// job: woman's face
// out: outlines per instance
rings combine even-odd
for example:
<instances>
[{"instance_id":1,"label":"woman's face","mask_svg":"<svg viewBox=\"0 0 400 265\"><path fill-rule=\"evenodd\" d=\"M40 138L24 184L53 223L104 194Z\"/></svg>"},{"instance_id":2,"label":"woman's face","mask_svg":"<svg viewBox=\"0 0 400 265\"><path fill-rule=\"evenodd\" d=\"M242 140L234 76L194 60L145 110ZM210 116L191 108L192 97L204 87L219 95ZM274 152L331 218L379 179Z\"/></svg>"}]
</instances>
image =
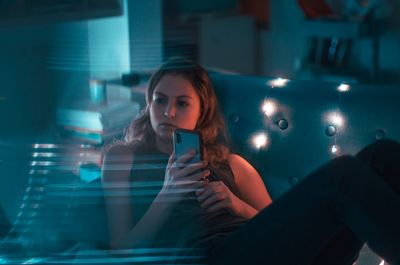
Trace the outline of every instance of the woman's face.
<instances>
[{"instance_id":1,"label":"woman's face","mask_svg":"<svg viewBox=\"0 0 400 265\"><path fill-rule=\"evenodd\" d=\"M155 132L157 137L162 140L172 140L172 134L175 128L180 128L192 130L195 129L198 120L200 116L201 105L199 96L190 82L181 76L168 74L161 78L161 79L154 89L150 106L150 118L152 127Z\"/></svg>"}]
</instances>

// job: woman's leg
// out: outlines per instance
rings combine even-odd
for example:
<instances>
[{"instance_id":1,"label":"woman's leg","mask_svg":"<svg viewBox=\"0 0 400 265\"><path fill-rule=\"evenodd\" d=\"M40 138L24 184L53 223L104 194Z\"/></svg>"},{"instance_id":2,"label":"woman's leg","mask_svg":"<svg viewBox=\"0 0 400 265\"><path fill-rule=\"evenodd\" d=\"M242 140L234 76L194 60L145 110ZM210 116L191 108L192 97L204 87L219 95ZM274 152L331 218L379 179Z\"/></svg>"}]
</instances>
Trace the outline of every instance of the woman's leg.
<instances>
[{"instance_id":1,"label":"woman's leg","mask_svg":"<svg viewBox=\"0 0 400 265\"><path fill-rule=\"evenodd\" d=\"M311 265L352 265L358 259L359 253L361 249L364 244L348 227L345 227L336 234L334 238L329 241L321 250L313 261Z\"/></svg>"},{"instance_id":2,"label":"woman's leg","mask_svg":"<svg viewBox=\"0 0 400 265\"><path fill-rule=\"evenodd\" d=\"M398 250L400 245L400 195L394 191L400 189L396 186L398 182L386 180L400 178L400 172L395 165L400 163L400 151L397 143L389 141L382 141L364 150L374 150L371 154L365 151L360 153L359 158L344 156L331 161L311 174L295 187L233 234L222 240L213 250L210 255L210 262L216 264L263 264L267 262L271 264L311 264L326 245L348 226L361 242L367 241L371 248L393 265L400 264L400 254ZM380 157L382 153L386 154L386 148L390 148L390 154L391 158L387 160ZM379 174L386 175L381 177L376 174L380 169Z\"/></svg>"},{"instance_id":3,"label":"woman's leg","mask_svg":"<svg viewBox=\"0 0 400 265\"><path fill-rule=\"evenodd\" d=\"M398 142L391 140L380 140L368 146L359 152L356 156L358 158L371 166L375 173L382 177L397 193L400 193L400 145Z\"/></svg>"},{"instance_id":4,"label":"woman's leg","mask_svg":"<svg viewBox=\"0 0 400 265\"><path fill-rule=\"evenodd\" d=\"M399 144L391 140L380 140L368 146L359 152L356 157L369 164L375 172L380 176L392 187L400 194L400 177L396 177L396 172L400 172L400 164L398 163L399 159L400 148ZM358 239L356 235L347 227L345 227L336 235L334 239L330 240L318 254L313 263L313 265L317 265L342 264L340 265L352 264L357 257L360 250L364 243Z\"/></svg>"},{"instance_id":5,"label":"woman's leg","mask_svg":"<svg viewBox=\"0 0 400 265\"><path fill-rule=\"evenodd\" d=\"M380 140L368 146L359 152L359 153L355 156L371 166L374 171L379 175L392 187L400 194L400 176L399 178L400 166L399 162L400 145L392 140ZM345 227L336 235L334 239L330 240L319 253L312 265L327 265L332 264L351 265L358 256L358 254L364 242L360 241L354 233L347 227Z\"/></svg>"}]
</instances>

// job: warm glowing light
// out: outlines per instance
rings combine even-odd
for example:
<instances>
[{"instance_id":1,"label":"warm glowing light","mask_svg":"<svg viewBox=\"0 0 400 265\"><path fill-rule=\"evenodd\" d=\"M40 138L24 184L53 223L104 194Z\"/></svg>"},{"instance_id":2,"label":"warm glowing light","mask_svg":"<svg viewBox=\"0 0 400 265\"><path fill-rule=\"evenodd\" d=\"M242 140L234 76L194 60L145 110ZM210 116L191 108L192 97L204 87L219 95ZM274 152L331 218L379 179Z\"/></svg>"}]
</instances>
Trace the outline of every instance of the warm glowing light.
<instances>
[{"instance_id":1,"label":"warm glowing light","mask_svg":"<svg viewBox=\"0 0 400 265\"><path fill-rule=\"evenodd\" d=\"M350 85L343 83L337 87L337 90L341 92L346 92L350 90Z\"/></svg>"},{"instance_id":2,"label":"warm glowing light","mask_svg":"<svg viewBox=\"0 0 400 265\"><path fill-rule=\"evenodd\" d=\"M338 146L337 145L333 145L331 148L331 153L335 155L338 154L339 150Z\"/></svg>"},{"instance_id":3,"label":"warm glowing light","mask_svg":"<svg viewBox=\"0 0 400 265\"><path fill-rule=\"evenodd\" d=\"M333 124L331 125L337 125L335 126L340 127L344 125L345 118L339 113L337 112L333 112L329 114L327 118L329 123Z\"/></svg>"},{"instance_id":4,"label":"warm glowing light","mask_svg":"<svg viewBox=\"0 0 400 265\"><path fill-rule=\"evenodd\" d=\"M290 80L282 78L278 78L273 80L272 80L268 82L268 86L269 85L272 87L282 87L286 85L289 81Z\"/></svg>"},{"instance_id":5,"label":"warm glowing light","mask_svg":"<svg viewBox=\"0 0 400 265\"><path fill-rule=\"evenodd\" d=\"M253 136L252 141L253 146L258 149L265 147L267 144L267 135L264 133L258 133Z\"/></svg>"},{"instance_id":6,"label":"warm glowing light","mask_svg":"<svg viewBox=\"0 0 400 265\"><path fill-rule=\"evenodd\" d=\"M385 261L383 259L379 265L385 265Z\"/></svg>"},{"instance_id":7,"label":"warm glowing light","mask_svg":"<svg viewBox=\"0 0 400 265\"><path fill-rule=\"evenodd\" d=\"M263 111L266 116L270 116L274 114L276 110L276 103L272 102L274 101L267 100L265 101L264 102L262 108Z\"/></svg>"}]
</instances>

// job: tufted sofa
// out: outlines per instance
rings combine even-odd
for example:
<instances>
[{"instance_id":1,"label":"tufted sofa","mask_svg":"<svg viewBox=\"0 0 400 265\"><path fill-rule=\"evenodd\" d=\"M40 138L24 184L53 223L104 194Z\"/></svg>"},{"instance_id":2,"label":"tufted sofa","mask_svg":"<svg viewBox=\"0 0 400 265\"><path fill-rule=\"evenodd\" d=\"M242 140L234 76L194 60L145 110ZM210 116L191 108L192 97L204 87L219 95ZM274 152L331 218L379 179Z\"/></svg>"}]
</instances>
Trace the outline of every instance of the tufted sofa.
<instances>
[{"instance_id":1,"label":"tufted sofa","mask_svg":"<svg viewBox=\"0 0 400 265\"><path fill-rule=\"evenodd\" d=\"M212 77L228 127L234 151L241 153L254 163L271 191L272 197L276 198L319 166L338 155L345 154L354 154L366 145L378 139L387 138L400 140L400 124L397 117L399 109L400 90L396 87L378 87L362 85L352 85L346 86L334 83L308 82L233 75L213 74ZM252 136L261 132L266 133L267 143L265 147L254 148L252 144ZM267 101L267 115L262 107ZM337 89L349 89L345 92L341 92Z\"/></svg>"},{"instance_id":2,"label":"tufted sofa","mask_svg":"<svg viewBox=\"0 0 400 265\"><path fill-rule=\"evenodd\" d=\"M400 91L398 87L369 86L365 85L351 85L335 83L309 82L235 75L230 75L214 73L212 78L229 130L233 150L245 156L257 169L261 175L273 199L277 198L322 164L337 156L344 154L355 154L366 145L381 138L390 138L400 141L400 123L398 122ZM364 246L357 264L362 265L374 264L378 265L381 261L368 248ZM253 139L261 133L265 135L266 142L264 146L254 146Z\"/></svg>"}]
</instances>

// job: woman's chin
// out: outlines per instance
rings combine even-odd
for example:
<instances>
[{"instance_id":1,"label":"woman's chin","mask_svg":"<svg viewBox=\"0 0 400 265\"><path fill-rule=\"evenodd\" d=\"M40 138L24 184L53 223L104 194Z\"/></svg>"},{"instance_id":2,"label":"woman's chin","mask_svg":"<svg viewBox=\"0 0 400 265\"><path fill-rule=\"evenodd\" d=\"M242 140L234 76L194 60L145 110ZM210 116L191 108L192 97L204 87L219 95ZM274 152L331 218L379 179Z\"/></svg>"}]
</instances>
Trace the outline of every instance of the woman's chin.
<instances>
[{"instance_id":1,"label":"woman's chin","mask_svg":"<svg viewBox=\"0 0 400 265\"><path fill-rule=\"evenodd\" d=\"M171 132L166 131L162 131L162 132L157 133L158 138L162 141L165 142L172 142L173 138L173 134L172 130Z\"/></svg>"}]
</instances>

